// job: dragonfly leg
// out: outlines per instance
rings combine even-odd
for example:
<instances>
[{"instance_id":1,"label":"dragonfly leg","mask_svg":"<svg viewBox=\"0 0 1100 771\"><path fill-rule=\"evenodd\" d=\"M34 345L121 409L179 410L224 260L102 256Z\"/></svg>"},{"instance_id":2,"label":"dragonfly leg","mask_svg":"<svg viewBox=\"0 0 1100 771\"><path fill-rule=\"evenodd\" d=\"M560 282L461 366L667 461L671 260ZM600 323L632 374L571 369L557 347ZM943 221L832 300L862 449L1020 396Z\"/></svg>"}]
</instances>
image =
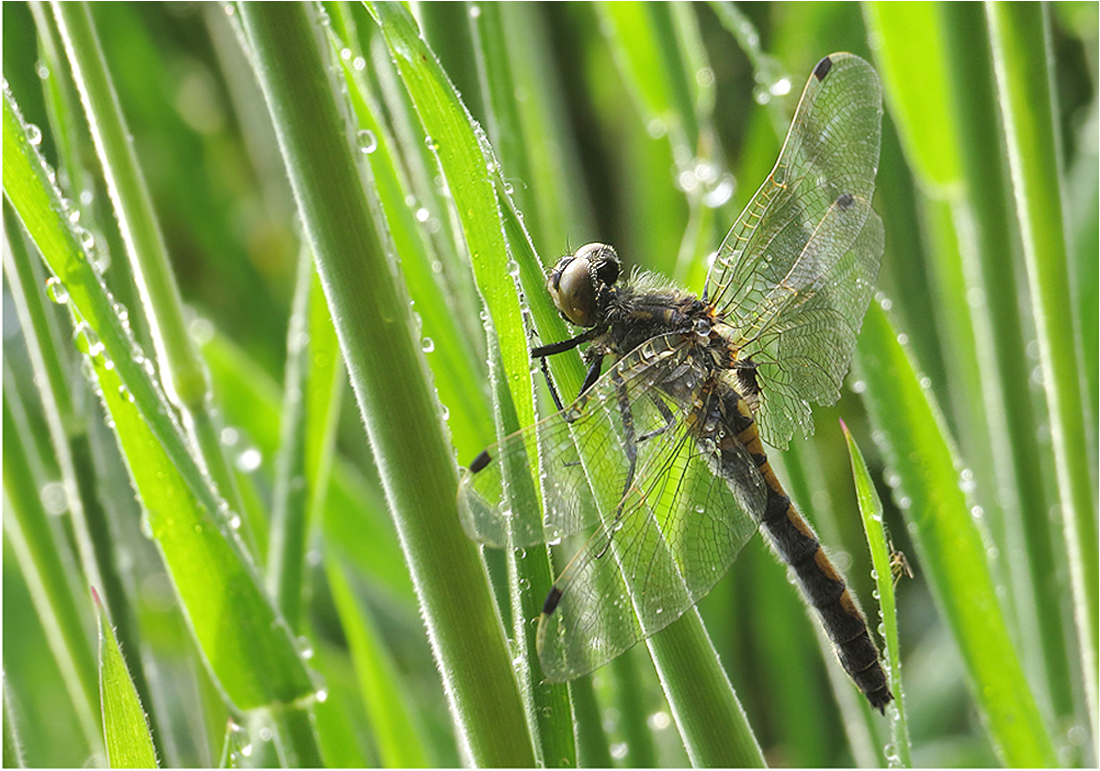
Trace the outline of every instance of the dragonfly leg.
<instances>
[{"instance_id":1,"label":"dragonfly leg","mask_svg":"<svg viewBox=\"0 0 1100 771\"><path fill-rule=\"evenodd\" d=\"M585 393L598 379L601 373L603 355L599 355L594 357L590 364L589 368L584 381L581 387L578 395Z\"/></svg>"},{"instance_id":2,"label":"dragonfly leg","mask_svg":"<svg viewBox=\"0 0 1100 771\"><path fill-rule=\"evenodd\" d=\"M633 486L637 462L637 445L633 415L627 395L624 383L618 371L612 370L612 379L615 384L622 424L622 432L623 448L627 457L628 467L623 489L619 502L616 507L614 519L606 529L607 542L596 556L600 558L605 554L613 539L616 527L622 517L624 504L628 493Z\"/></svg>"},{"instance_id":3,"label":"dragonfly leg","mask_svg":"<svg viewBox=\"0 0 1100 771\"><path fill-rule=\"evenodd\" d=\"M658 397L650 393L649 397L657 409L665 420L665 424L660 427L639 436L637 440L640 443L660 435L671 429L675 424L676 419L674 415L665 403Z\"/></svg>"},{"instance_id":4,"label":"dragonfly leg","mask_svg":"<svg viewBox=\"0 0 1100 771\"><path fill-rule=\"evenodd\" d=\"M546 357L571 350L581 344L589 341L605 331L603 327L596 327L567 340L536 347L531 350L531 356L540 360L540 365L555 405L558 411L562 411L564 407L553 381L546 361ZM591 370L580 393L583 393L591 384L590 379ZM599 373L597 366L597 378Z\"/></svg>"},{"instance_id":5,"label":"dragonfly leg","mask_svg":"<svg viewBox=\"0 0 1100 771\"><path fill-rule=\"evenodd\" d=\"M559 412L563 411L564 407L553 381L548 365L546 357L539 358L541 368L551 396L556 408Z\"/></svg>"}]
</instances>

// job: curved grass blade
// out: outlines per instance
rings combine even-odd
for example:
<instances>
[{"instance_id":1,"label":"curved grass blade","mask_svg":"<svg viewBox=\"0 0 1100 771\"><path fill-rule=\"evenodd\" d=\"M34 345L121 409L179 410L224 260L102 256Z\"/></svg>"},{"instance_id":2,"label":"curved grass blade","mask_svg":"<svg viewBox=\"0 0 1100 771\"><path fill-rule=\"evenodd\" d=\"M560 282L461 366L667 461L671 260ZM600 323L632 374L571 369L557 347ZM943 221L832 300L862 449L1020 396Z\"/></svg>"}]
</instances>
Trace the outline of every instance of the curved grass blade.
<instances>
[{"instance_id":1,"label":"curved grass blade","mask_svg":"<svg viewBox=\"0 0 1100 771\"><path fill-rule=\"evenodd\" d=\"M874 567L874 574L883 626L881 630L886 644L886 658L891 690L897 697L891 709L896 710L898 716L890 721L893 749L886 752L889 766L912 767L911 750L901 677L901 661L896 602L894 590L895 559L904 559L904 555L897 557L890 546L885 530L882 504L876 492L863 456L845 424L841 421L842 430L847 441L860 511Z\"/></svg>"},{"instance_id":2,"label":"curved grass blade","mask_svg":"<svg viewBox=\"0 0 1100 771\"><path fill-rule=\"evenodd\" d=\"M95 602L99 636L99 671L100 697L103 720L104 741L109 765L113 768L157 768L158 764L145 713L105 610L93 586L92 595Z\"/></svg>"},{"instance_id":3,"label":"curved grass blade","mask_svg":"<svg viewBox=\"0 0 1100 771\"><path fill-rule=\"evenodd\" d=\"M240 493L218 437L218 428L209 410L208 384L199 354L186 329L181 295L169 262L166 246L154 213L152 203L112 81L108 72L88 5L81 3L54 3L53 10L96 147L147 318L166 395L185 417L184 424L212 480L233 511L244 514ZM253 545L247 518L242 516L240 531L245 544Z\"/></svg>"},{"instance_id":4,"label":"curved grass blade","mask_svg":"<svg viewBox=\"0 0 1100 771\"><path fill-rule=\"evenodd\" d=\"M314 691L289 635L258 586L258 580L236 537L222 520L220 503L188 448L172 410L146 366L147 362L65 218L65 207L48 171L27 135L11 95L5 91L3 189L56 277L60 280L74 313L82 320L77 340L92 357L101 390L113 420L130 472L150 517L150 524L207 663L230 700L240 709L259 707L275 701L292 702Z\"/></svg>"},{"instance_id":5,"label":"curved grass blade","mask_svg":"<svg viewBox=\"0 0 1100 771\"><path fill-rule=\"evenodd\" d=\"M865 399L871 418L883 436L883 450L890 468L900 476L899 503L906 516L938 609L952 630L966 666L973 697L986 718L986 727L998 752L1007 764L1017 766L1055 766L1055 752L1007 629L987 560L987 550L959 483L954 448L942 429L942 416L920 384L912 364L879 304L873 302L867 313L857 347L858 372L867 385Z\"/></svg>"}]
</instances>

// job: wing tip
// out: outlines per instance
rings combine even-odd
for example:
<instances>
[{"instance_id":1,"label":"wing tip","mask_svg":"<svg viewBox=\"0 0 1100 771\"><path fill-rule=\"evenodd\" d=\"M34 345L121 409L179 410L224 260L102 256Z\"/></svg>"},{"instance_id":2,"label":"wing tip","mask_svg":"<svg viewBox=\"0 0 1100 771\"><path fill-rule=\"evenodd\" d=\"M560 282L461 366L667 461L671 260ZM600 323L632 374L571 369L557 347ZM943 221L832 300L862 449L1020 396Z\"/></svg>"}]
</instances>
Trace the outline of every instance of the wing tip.
<instances>
[{"instance_id":1,"label":"wing tip","mask_svg":"<svg viewBox=\"0 0 1100 771\"><path fill-rule=\"evenodd\" d=\"M825 56L818 62L813 71L813 74L819 82L825 79L832 67L833 61L830 56Z\"/></svg>"}]
</instances>

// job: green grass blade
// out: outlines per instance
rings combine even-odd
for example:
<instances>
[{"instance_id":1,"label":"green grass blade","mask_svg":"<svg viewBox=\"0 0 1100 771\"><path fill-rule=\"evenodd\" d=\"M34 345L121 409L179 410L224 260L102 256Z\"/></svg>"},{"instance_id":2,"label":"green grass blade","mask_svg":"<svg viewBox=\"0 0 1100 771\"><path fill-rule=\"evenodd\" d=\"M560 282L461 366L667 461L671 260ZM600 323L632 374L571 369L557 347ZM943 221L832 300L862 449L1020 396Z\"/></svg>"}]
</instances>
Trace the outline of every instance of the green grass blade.
<instances>
[{"instance_id":1,"label":"green grass blade","mask_svg":"<svg viewBox=\"0 0 1100 771\"><path fill-rule=\"evenodd\" d=\"M569 133L560 118L569 107L556 69L543 10L536 5L514 3L494 5L488 13L483 6L473 25L480 41L476 49L488 93L487 128L507 182L513 187L510 197L524 214L524 223L539 254L548 256L560 254L572 243L596 231L585 195L576 138Z\"/></svg>"},{"instance_id":2,"label":"green grass blade","mask_svg":"<svg viewBox=\"0 0 1100 771\"><path fill-rule=\"evenodd\" d=\"M234 546L234 535L224 532L211 512L200 505L136 409L115 368L103 354L90 357L101 388L100 395L115 426L117 438L148 518L148 530L156 541L208 665L231 701L240 709L291 703L313 694L312 684L285 624L262 591L254 570Z\"/></svg>"},{"instance_id":3,"label":"green grass blade","mask_svg":"<svg viewBox=\"0 0 1100 771\"><path fill-rule=\"evenodd\" d=\"M872 558L882 625L881 629L886 645L886 659L891 689L896 701L889 707L898 713L891 721L892 749L887 751L887 761L890 766L912 767L910 741L901 674L901 661L894 582L895 576L894 553L887 537L883 521L883 507L875 489L862 454L843 421L842 428L847 442L862 520Z\"/></svg>"},{"instance_id":4,"label":"green grass blade","mask_svg":"<svg viewBox=\"0 0 1100 771\"><path fill-rule=\"evenodd\" d=\"M276 463L275 493L272 507L269 558L266 571L267 586L292 630L299 631L303 586L303 566L308 535L308 502L314 480L306 476L306 434L310 418L305 407L305 401L309 386L309 365L312 355L309 337L309 303L314 270L312 255L303 248L300 260L295 296L288 332L288 350L282 410L280 416L281 436ZM322 425L327 419L327 415L320 415Z\"/></svg>"},{"instance_id":5,"label":"green grass blade","mask_svg":"<svg viewBox=\"0 0 1100 771\"><path fill-rule=\"evenodd\" d=\"M15 712L10 694L8 681L6 676L3 680L3 702L2 727L3 733L2 756L0 760L5 768L20 768L25 767L22 745L20 741L20 734L17 724L18 718Z\"/></svg>"},{"instance_id":6,"label":"green grass blade","mask_svg":"<svg viewBox=\"0 0 1100 771\"><path fill-rule=\"evenodd\" d=\"M924 575L928 576L938 608L952 630L967 668L972 695L986 718L987 730L1005 763L1016 766L1047 766L1056 764L1053 746L1009 636L987 560L987 550L958 481L954 449L942 431L942 417L921 386L911 362L896 336L881 306L871 303L856 347L859 377L866 382L865 403L883 438L883 450L890 468L901 480L897 495L913 534Z\"/></svg>"},{"instance_id":7,"label":"green grass blade","mask_svg":"<svg viewBox=\"0 0 1100 771\"><path fill-rule=\"evenodd\" d=\"M107 603L118 620L118 637L128 649L139 650L140 638L133 607L125 590L109 528L106 508L97 493L94 463L87 422L75 408L63 358L64 349L46 306L40 289L42 265L32 263L20 227L9 202L4 200L3 213L5 230L9 237L4 255L4 266L37 383L44 384L38 389L67 502L84 579L89 585L100 587ZM148 699L149 687L142 664L138 659L133 672L138 692Z\"/></svg>"},{"instance_id":8,"label":"green grass blade","mask_svg":"<svg viewBox=\"0 0 1100 771\"><path fill-rule=\"evenodd\" d=\"M457 479L451 454L442 435L438 406L424 379L424 366L403 290L396 285L351 152L356 143L347 134L334 96L340 92L331 78L317 37L322 27L313 10L302 5L243 5L240 13L305 227L318 267L350 377L421 602L421 608L463 745L474 763L490 765L529 765L534 759L509 661L477 551L462 532L457 513ZM408 65L419 60L403 35L398 57ZM403 11L387 7L384 12L406 31L411 25ZM451 191L461 201L459 180L450 180ZM413 33L413 45L423 45Z\"/></svg>"},{"instance_id":9,"label":"green grass blade","mask_svg":"<svg viewBox=\"0 0 1100 771\"><path fill-rule=\"evenodd\" d=\"M1048 65L1052 43L1048 11L1043 7L1001 3L988 6L994 63L1005 125L1017 212L1019 219L1049 410L1061 508L1085 688L1094 735L1098 714L1097 657L1100 638L1100 549L1096 519L1097 499L1089 466L1089 444L1086 438L1084 401L1080 390L1079 337L1072 314L1066 312L1071 293L1062 198L1063 176L1054 112L1053 74Z\"/></svg>"},{"instance_id":10,"label":"green grass blade","mask_svg":"<svg viewBox=\"0 0 1100 771\"><path fill-rule=\"evenodd\" d=\"M380 23L382 31L438 160L454 200L461 203L457 209L477 283L494 326L500 346L505 378L514 394L531 393L529 356L514 282L500 279L511 273L492 179L500 171L483 139L471 131L471 119L430 50L426 47L411 17L398 3L377 3L370 6ZM529 396L516 401L516 407L520 425L531 425L534 421L533 405Z\"/></svg>"},{"instance_id":11,"label":"green grass blade","mask_svg":"<svg viewBox=\"0 0 1100 771\"><path fill-rule=\"evenodd\" d=\"M366 73L355 68L356 61L365 62L365 58L353 56L340 58L352 105L359 124L360 151L368 160L381 207L386 217L396 253L401 255L402 265L421 324L422 348L426 350L441 402L447 409L452 441L461 458L471 458L492 441L490 411L480 381L485 364L462 333L463 327L455 323L452 311L456 304L454 293L449 296L438 279L436 268L442 266L424 224L418 219L428 208L414 209L407 204L412 191L398 163L398 150L417 153L425 152L424 144L417 142L413 148L399 146L378 116L382 114L366 81ZM347 51L357 51L357 42L352 40Z\"/></svg>"},{"instance_id":12,"label":"green grass blade","mask_svg":"<svg viewBox=\"0 0 1100 771\"><path fill-rule=\"evenodd\" d=\"M5 374L3 402L3 471L5 496L9 505L5 506L4 529L12 544L54 657L60 669L89 747L95 752L102 750L100 730L96 718L98 712L94 655L74 596L62 568L62 557L55 542L41 502L27 451L27 428L24 421L16 422L16 407L11 403L13 390Z\"/></svg>"},{"instance_id":13,"label":"green grass blade","mask_svg":"<svg viewBox=\"0 0 1100 771\"><path fill-rule=\"evenodd\" d=\"M232 510L243 514L241 496L218 439L218 430L208 410L208 387L201 359L187 332L179 289L171 270L165 243L154 213L152 203L132 145L130 132L123 116L102 52L88 6L83 3L54 3L55 15L96 147L150 328L161 370L161 379L169 398L185 414L185 426L204 461L205 467ZM252 542L247 518L241 517L241 533L247 544Z\"/></svg>"},{"instance_id":14,"label":"green grass blade","mask_svg":"<svg viewBox=\"0 0 1100 771\"><path fill-rule=\"evenodd\" d=\"M93 587L99 633L99 678L104 737L108 762L111 768L157 768L158 764L144 710L110 622L96 592Z\"/></svg>"},{"instance_id":15,"label":"green grass blade","mask_svg":"<svg viewBox=\"0 0 1100 771\"><path fill-rule=\"evenodd\" d=\"M358 680L360 694L365 704L374 734L375 745L382 766L390 768L423 768L429 765L424 752L424 742L416 728L406 702L405 690L395 672L395 665L369 613L361 607L350 586L339 560L333 558L326 561L325 570L340 617L342 626L349 639L349 647Z\"/></svg>"},{"instance_id":16,"label":"green grass blade","mask_svg":"<svg viewBox=\"0 0 1100 771\"><path fill-rule=\"evenodd\" d=\"M291 701L312 694L312 686L288 635L261 592L253 569L247 564L233 533L222 531L220 507L180 434L170 409L145 366L145 360L64 218L65 209L18 116L17 108L7 93L4 106L4 191L67 294L69 304L83 321L79 342L91 353L105 402L109 405L129 468L152 520L151 525L206 660L231 700L243 710L275 701ZM226 598L236 617L226 616Z\"/></svg>"},{"instance_id":17,"label":"green grass blade","mask_svg":"<svg viewBox=\"0 0 1100 771\"><path fill-rule=\"evenodd\" d=\"M529 621L538 617L555 578L548 548L532 548L525 550L506 549L503 555L507 570L512 637L516 646L514 662L522 688L521 692L536 741L540 763L552 767L576 766L577 760L573 711L567 685L544 683L536 642L536 626ZM528 70L513 71L512 64L525 60L530 67L530 49L521 48L525 35L519 31L519 15L533 11L513 6L484 6L473 21L474 53L485 91L481 100L487 125L501 164L501 176L507 178L519 171L526 180L540 153L529 149L525 136L534 133L531 124L522 122L521 103L513 97L518 87L512 79ZM513 196L533 204L538 194L523 186L508 193L508 186L494 179L509 252L518 265L521 285L539 287L530 308L538 329L547 316L546 294L541 291L542 265L535 252L527 227L539 225L542 215L561 218L553 197L537 209L534 223L520 218ZM507 434L522 428L512 407L513 397L506 381L495 382L502 433ZM544 101L536 97L524 100L524 104Z\"/></svg>"},{"instance_id":18,"label":"green grass blade","mask_svg":"<svg viewBox=\"0 0 1100 771\"><path fill-rule=\"evenodd\" d=\"M653 660L691 762L696 767L764 767L764 758L757 740L702 623L698 610L693 608L659 633L647 640Z\"/></svg>"},{"instance_id":19,"label":"green grass blade","mask_svg":"<svg viewBox=\"0 0 1100 771\"><path fill-rule=\"evenodd\" d=\"M87 326L106 356L112 361L143 417L197 498L212 511L218 510L218 503L187 446L173 412L147 366L148 361L136 346L126 320L120 315L126 311L115 304L91 264L86 252L70 226L70 210L53 182L54 172L48 168L37 152L10 92L6 92L4 103L3 151L5 160L3 178L4 192L59 284L58 290Z\"/></svg>"}]
</instances>

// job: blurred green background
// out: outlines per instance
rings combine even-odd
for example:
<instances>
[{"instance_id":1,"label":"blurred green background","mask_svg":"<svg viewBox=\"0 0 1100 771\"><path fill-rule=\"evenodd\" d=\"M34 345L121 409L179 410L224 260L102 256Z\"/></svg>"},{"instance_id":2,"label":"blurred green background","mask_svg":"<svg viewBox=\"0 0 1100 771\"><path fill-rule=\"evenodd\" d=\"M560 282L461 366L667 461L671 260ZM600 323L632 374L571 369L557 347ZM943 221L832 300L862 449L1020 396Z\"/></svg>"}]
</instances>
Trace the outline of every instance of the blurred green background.
<instances>
[{"instance_id":1,"label":"blurred green background","mask_svg":"<svg viewBox=\"0 0 1100 771\"><path fill-rule=\"evenodd\" d=\"M1000 602L1061 765L1096 763L1072 603L1046 397L1021 241L1014 221L995 260L1012 280L1004 285L974 283L972 195L951 145L970 70L991 74L983 12L934 5L913 8L909 40L886 8L815 2L636 6L593 3L511 4L500 13L511 36L495 60L471 3L413 5L422 33L491 143L544 266L590 240L613 244L629 266L654 269L700 291L707 256L771 168L803 84L817 59L834 51L853 51L881 69L887 96L876 206L886 225L887 244L878 284L957 451L959 479L987 544ZM302 232L267 110L226 8L214 3L92 3L91 11L189 316L190 328L210 370L221 439L251 508L260 565L267 551L265 518L275 496L282 394ZM329 496L305 543L301 647L326 697L314 710L322 757L332 766L384 765L354 643L367 630L395 683L424 764L459 764L459 745L352 390L340 387ZM872 467L895 548L906 555L916 577L898 580L903 679L915 766L990 766L1002 762L973 701L958 643L933 600L911 537L897 470L887 466L855 383L834 407L815 409L816 436L791 448L809 493L792 490L873 619L879 618L838 418L843 415ZM756 538L699 609L769 764L787 766L879 765L889 728L862 716L840 672L781 565ZM62 351L78 414L86 420L102 522L141 652L129 651L163 766L212 766L225 759L227 707L205 668L155 544L142 533L142 514L100 403L71 345ZM427 332L433 317L450 319L461 351L442 351L432 334L422 344L461 466L494 437L484 327L455 216L433 182L438 173L374 22L363 7L325 4L356 72L363 73L397 161L432 271L394 263ZM1076 331L1094 507L1096 486L1097 328L1097 4L1059 3L1044 8L1049 26L1071 291L1063 306ZM40 150L92 232L110 292L131 310L141 306L83 117L50 70L53 64L31 6L3 4L3 69L6 85L27 122L41 128ZM10 538L10 491L4 509L3 633L5 765L18 756L28 766L81 766L104 759L85 736ZM78 556L81 540L69 517L24 336L4 285L4 406L25 446L66 582L76 598L90 656L95 652L94 614ZM623 677L613 666L593 675L603 753L579 758L591 764L684 766L688 761L644 645L630 651L631 699L622 699ZM1034 409L1034 428L1020 457L1031 458L1041 533L1019 513L1029 502L1004 489L995 413L988 409L1010 389ZM997 286L1008 286L1019 321L1018 382L998 385L979 364L984 339L980 312ZM985 191L1014 217L1008 152L991 114L985 136L997 171ZM507 133L490 106L491 63L509 66L520 130ZM253 726L231 758L240 765L283 763L264 730ZM457 358L481 389L474 401L448 401L450 369ZM649 729L643 739L623 734L630 703ZM50 306L62 341L72 328L62 307ZM149 349L148 327L131 311L135 336ZM21 753L8 755L8 725L14 726ZM363 627L349 631L348 596Z\"/></svg>"}]
</instances>

